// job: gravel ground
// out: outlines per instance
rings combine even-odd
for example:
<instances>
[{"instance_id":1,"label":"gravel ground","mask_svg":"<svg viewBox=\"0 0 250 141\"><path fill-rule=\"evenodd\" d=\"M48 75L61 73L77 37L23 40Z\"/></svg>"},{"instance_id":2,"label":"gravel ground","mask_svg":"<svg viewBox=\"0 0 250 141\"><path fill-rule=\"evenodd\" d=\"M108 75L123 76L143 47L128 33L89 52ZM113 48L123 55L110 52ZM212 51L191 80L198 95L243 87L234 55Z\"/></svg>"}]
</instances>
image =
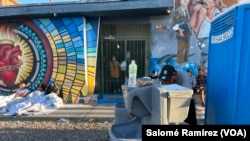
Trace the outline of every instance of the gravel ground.
<instances>
[{"instance_id":1,"label":"gravel ground","mask_svg":"<svg viewBox=\"0 0 250 141\"><path fill-rule=\"evenodd\" d=\"M72 141L110 141L109 134L109 129L113 124L113 119L95 119L91 118L87 119L55 119L51 120L37 119L25 119L12 118L8 119L0 119L0 141Z\"/></svg>"}]
</instances>

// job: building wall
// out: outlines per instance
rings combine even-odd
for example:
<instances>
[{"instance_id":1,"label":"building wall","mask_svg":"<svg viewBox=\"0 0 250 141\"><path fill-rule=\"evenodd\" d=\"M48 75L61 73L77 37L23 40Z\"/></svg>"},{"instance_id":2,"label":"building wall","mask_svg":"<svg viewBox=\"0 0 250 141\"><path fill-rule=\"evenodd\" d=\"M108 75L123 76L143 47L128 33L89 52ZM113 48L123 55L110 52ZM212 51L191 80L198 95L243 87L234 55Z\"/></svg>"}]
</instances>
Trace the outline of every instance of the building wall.
<instances>
[{"instance_id":1,"label":"building wall","mask_svg":"<svg viewBox=\"0 0 250 141\"><path fill-rule=\"evenodd\" d=\"M17 2L19 1L14 0L0 0L0 6L14 5L20 4Z\"/></svg>"},{"instance_id":2,"label":"building wall","mask_svg":"<svg viewBox=\"0 0 250 141\"><path fill-rule=\"evenodd\" d=\"M178 8L180 4L179 0L175 0L175 6L170 14L171 15L161 16L157 16L151 17L151 21L150 22L152 26L151 27L151 52L150 67L150 71L151 73L154 69L155 70L159 73L160 73L162 66L166 64L169 64L173 65L176 69L181 69L186 70L190 69L193 73L193 75L197 76L197 68L199 67L202 53L200 48L197 43L198 43L198 39L197 39L192 30L192 34L190 38L189 52L189 56L187 61L181 63L177 63L176 58L177 60L177 50L178 46L176 36L177 32L173 30L173 26L172 23L174 10ZM223 0L221 1L229 7L238 2L235 0L231 1ZM211 30L207 28L203 30ZM159 28L159 26L161 26L164 28ZM190 3L193 0L189 0ZM207 63L203 65L207 66Z\"/></svg>"},{"instance_id":3,"label":"building wall","mask_svg":"<svg viewBox=\"0 0 250 141\"><path fill-rule=\"evenodd\" d=\"M14 92L20 82L23 81L27 82L29 90L34 90L41 82L46 84L53 81L62 87L62 96L65 102L72 103L77 102L79 96L93 95L95 86L97 53L97 45L99 25L99 18L94 17L85 19L82 17L56 17L52 18L32 19L0 22L0 32L1 36L0 41L0 95L8 95ZM155 16L132 20L129 16L125 18L127 21L116 20L116 24L132 22L134 24L150 23L151 27L151 32L150 47L151 51L150 60L150 72L155 69L159 72L164 64L171 64L180 69L192 69L196 75L196 70L199 62L200 54L200 50L197 44L197 40L195 36L191 36L191 40L188 61L181 64L176 63L177 46L176 33L172 28L172 15L159 16ZM112 23L113 17L108 20ZM87 31L85 35L84 29Z\"/></svg>"},{"instance_id":4,"label":"building wall","mask_svg":"<svg viewBox=\"0 0 250 141\"><path fill-rule=\"evenodd\" d=\"M32 91L36 89L40 83L46 84L54 82L61 88L61 95L66 103L74 103L80 95L85 95L93 93L94 87L95 72L98 25L99 21L98 17L89 18L79 17L64 17L60 18L54 18L32 19L16 21L11 21L1 22L0 27L0 77L0 95L8 95L13 93L18 88L18 84L23 81L27 83L27 87Z\"/></svg>"},{"instance_id":5,"label":"building wall","mask_svg":"<svg viewBox=\"0 0 250 141\"><path fill-rule=\"evenodd\" d=\"M151 17L151 47L151 51L150 68L149 68L151 73L155 69L159 74L161 70L161 69L165 64L169 64L173 65L176 69L181 69L185 70L189 69L192 70L194 75L197 75L197 70L196 72L199 63L200 53L199 47L196 44L197 41L193 35L190 39L190 45L189 56L188 61L183 63L184 64L179 64L176 62L177 52L177 46L176 33L172 28L172 19L171 15L167 16L159 16ZM159 25L163 25L167 27L166 29L157 29L158 24Z\"/></svg>"}]
</instances>

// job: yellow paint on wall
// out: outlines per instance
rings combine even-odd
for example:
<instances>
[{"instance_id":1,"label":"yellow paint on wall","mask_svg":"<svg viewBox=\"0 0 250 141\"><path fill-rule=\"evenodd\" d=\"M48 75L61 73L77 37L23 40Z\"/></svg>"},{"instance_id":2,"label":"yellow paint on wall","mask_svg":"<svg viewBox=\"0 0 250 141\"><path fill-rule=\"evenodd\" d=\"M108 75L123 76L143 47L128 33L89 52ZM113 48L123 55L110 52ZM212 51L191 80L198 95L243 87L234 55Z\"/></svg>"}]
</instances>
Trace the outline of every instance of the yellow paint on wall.
<instances>
[{"instance_id":1,"label":"yellow paint on wall","mask_svg":"<svg viewBox=\"0 0 250 141\"><path fill-rule=\"evenodd\" d=\"M56 76L56 80L58 77L58 81L59 79L60 81L65 79L65 76L61 76L61 75L57 77Z\"/></svg>"},{"instance_id":2,"label":"yellow paint on wall","mask_svg":"<svg viewBox=\"0 0 250 141\"><path fill-rule=\"evenodd\" d=\"M48 31L45 35L47 36L45 37L51 37L51 35ZM55 42L51 39L53 38L48 38L49 42Z\"/></svg>"},{"instance_id":3,"label":"yellow paint on wall","mask_svg":"<svg viewBox=\"0 0 250 141\"><path fill-rule=\"evenodd\" d=\"M66 73L66 76L64 76L68 79L72 80L72 82L75 78L75 74L71 73Z\"/></svg>"},{"instance_id":4,"label":"yellow paint on wall","mask_svg":"<svg viewBox=\"0 0 250 141\"><path fill-rule=\"evenodd\" d=\"M95 73L96 69L97 68L92 67L88 67L88 71L92 73Z\"/></svg>"},{"instance_id":5,"label":"yellow paint on wall","mask_svg":"<svg viewBox=\"0 0 250 141\"><path fill-rule=\"evenodd\" d=\"M73 89L77 90L78 93L80 91L82 87L76 86L75 86L74 85Z\"/></svg>"},{"instance_id":6,"label":"yellow paint on wall","mask_svg":"<svg viewBox=\"0 0 250 141\"><path fill-rule=\"evenodd\" d=\"M55 72L53 72L51 76L51 78L56 78L57 73Z\"/></svg>"},{"instance_id":7,"label":"yellow paint on wall","mask_svg":"<svg viewBox=\"0 0 250 141\"><path fill-rule=\"evenodd\" d=\"M76 72L76 68L71 68L67 67L67 73L70 73L68 74L72 73L74 76Z\"/></svg>"},{"instance_id":8,"label":"yellow paint on wall","mask_svg":"<svg viewBox=\"0 0 250 141\"><path fill-rule=\"evenodd\" d=\"M90 76L88 76L88 94L92 95L94 92L94 79L95 81L94 77Z\"/></svg>"},{"instance_id":9,"label":"yellow paint on wall","mask_svg":"<svg viewBox=\"0 0 250 141\"><path fill-rule=\"evenodd\" d=\"M67 69L67 73L73 73L74 74L76 72L75 69L73 70L69 68Z\"/></svg>"},{"instance_id":10,"label":"yellow paint on wall","mask_svg":"<svg viewBox=\"0 0 250 141\"><path fill-rule=\"evenodd\" d=\"M81 92L83 95L84 96L88 96L86 85L84 85L84 86L81 91Z\"/></svg>"},{"instance_id":11,"label":"yellow paint on wall","mask_svg":"<svg viewBox=\"0 0 250 141\"><path fill-rule=\"evenodd\" d=\"M96 58L90 57L92 58L88 58L88 63L87 61L88 65L89 66L96 66Z\"/></svg>"},{"instance_id":12,"label":"yellow paint on wall","mask_svg":"<svg viewBox=\"0 0 250 141\"><path fill-rule=\"evenodd\" d=\"M63 85L62 91L63 93L63 100L66 101L67 101L70 93L69 94L70 90L67 86Z\"/></svg>"},{"instance_id":13,"label":"yellow paint on wall","mask_svg":"<svg viewBox=\"0 0 250 141\"><path fill-rule=\"evenodd\" d=\"M28 70L32 70L33 66L29 66L25 64L27 63L25 63L20 67L27 70L22 70L24 71ZM30 63L29 62L29 64L30 64ZM30 75L30 74L29 73L29 75Z\"/></svg>"},{"instance_id":14,"label":"yellow paint on wall","mask_svg":"<svg viewBox=\"0 0 250 141\"><path fill-rule=\"evenodd\" d=\"M72 88L71 91L71 95L74 96L79 96L80 92L79 94L79 90Z\"/></svg>"},{"instance_id":15,"label":"yellow paint on wall","mask_svg":"<svg viewBox=\"0 0 250 141\"><path fill-rule=\"evenodd\" d=\"M63 74L57 73L56 78L56 80L63 81L64 81L64 78L65 74Z\"/></svg>"},{"instance_id":16,"label":"yellow paint on wall","mask_svg":"<svg viewBox=\"0 0 250 141\"><path fill-rule=\"evenodd\" d=\"M85 82L85 80L76 79L73 81L77 84L75 85L78 86L83 87L83 85Z\"/></svg>"},{"instance_id":17,"label":"yellow paint on wall","mask_svg":"<svg viewBox=\"0 0 250 141\"><path fill-rule=\"evenodd\" d=\"M72 95L77 95L78 97L79 91L80 90L75 89L75 88L74 86L71 90Z\"/></svg>"},{"instance_id":18,"label":"yellow paint on wall","mask_svg":"<svg viewBox=\"0 0 250 141\"><path fill-rule=\"evenodd\" d=\"M63 65L59 65L58 68L58 72L61 73L65 73L67 68L67 67Z\"/></svg>"},{"instance_id":19,"label":"yellow paint on wall","mask_svg":"<svg viewBox=\"0 0 250 141\"><path fill-rule=\"evenodd\" d=\"M69 92L71 88L71 85L70 87L67 85L73 84L71 82L67 84L68 83L64 81L64 89L68 91L66 92Z\"/></svg>"},{"instance_id":20,"label":"yellow paint on wall","mask_svg":"<svg viewBox=\"0 0 250 141\"><path fill-rule=\"evenodd\" d=\"M65 53L65 48L58 48L57 51L59 53Z\"/></svg>"},{"instance_id":21,"label":"yellow paint on wall","mask_svg":"<svg viewBox=\"0 0 250 141\"><path fill-rule=\"evenodd\" d=\"M58 59L57 55L54 55L57 53L53 53L53 61L58 61Z\"/></svg>"},{"instance_id":22,"label":"yellow paint on wall","mask_svg":"<svg viewBox=\"0 0 250 141\"><path fill-rule=\"evenodd\" d=\"M68 64L68 66L72 67L76 67L78 65L74 64Z\"/></svg>"},{"instance_id":23,"label":"yellow paint on wall","mask_svg":"<svg viewBox=\"0 0 250 141\"><path fill-rule=\"evenodd\" d=\"M65 75L65 78L70 80L70 81L74 81L75 75L72 73L68 73L68 71ZM74 82L72 82L72 83L73 83Z\"/></svg>"},{"instance_id":24,"label":"yellow paint on wall","mask_svg":"<svg viewBox=\"0 0 250 141\"><path fill-rule=\"evenodd\" d=\"M96 70L94 67L88 67L88 73L90 74L94 74Z\"/></svg>"},{"instance_id":25,"label":"yellow paint on wall","mask_svg":"<svg viewBox=\"0 0 250 141\"><path fill-rule=\"evenodd\" d=\"M66 62L67 58L68 57L60 56L59 56L58 59L61 60L65 60Z\"/></svg>"},{"instance_id":26,"label":"yellow paint on wall","mask_svg":"<svg viewBox=\"0 0 250 141\"><path fill-rule=\"evenodd\" d=\"M85 75L85 72L83 71L79 71L78 69L77 74Z\"/></svg>"},{"instance_id":27,"label":"yellow paint on wall","mask_svg":"<svg viewBox=\"0 0 250 141\"><path fill-rule=\"evenodd\" d=\"M70 35L66 35L62 37L62 38L64 42L68 42L71 41Z\"/></svg>"},{"instance_id":28,"label":"yellow paint on wall","mask_svg":"<svg viewBox=\"0 0 250 141\"><path fill-rule=\"evenodd\" d=\"M78 101L78 96L72 96L72 100L74 104L76 101L77 99Z\"/></svg>"},{"instance_id":29,"label":"yellow paint on wall","mask_svg":"<svg viewBox=\"0 0 250 141\"><path fill-rule=\"evenodd\" d=\"M55 72L57 72L57 68L53 68L53 72L57 73Z\"/></svg>"},{"instance_id":30,"label":"yellow paint on wall","mask_svg":"<svg viewBox=\"0 0 250 141\"><path fill-rule=\"evenodd\" d=\"M77 72L76 77L76 78L80 80L84 80L84 75L78 74Z\"/></svg>"},{"instance_id":31,"label":"yellow paint on wall","mask_svg":"<svg viewBox=\"0 0 250 141\"><path fill-rule=\"evenodd\" d=\"M54 39L52 40L56 41L61 40L61 36L58 35L52 38Z\"/></svg>"}]
</instances>

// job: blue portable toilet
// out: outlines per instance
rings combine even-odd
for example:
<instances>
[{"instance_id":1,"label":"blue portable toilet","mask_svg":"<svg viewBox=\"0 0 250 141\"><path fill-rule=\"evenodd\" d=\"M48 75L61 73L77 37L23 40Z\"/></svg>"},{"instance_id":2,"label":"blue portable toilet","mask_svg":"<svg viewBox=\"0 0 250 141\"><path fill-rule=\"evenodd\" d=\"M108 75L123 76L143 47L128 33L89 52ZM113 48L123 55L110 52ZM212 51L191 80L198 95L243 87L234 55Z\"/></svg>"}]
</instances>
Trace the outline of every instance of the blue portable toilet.
<instances>
[{"instance_id":1,"label":"blue portable toilet","mask_svg":"<svg viewBox=\"0 0 250 141\"><path fill-rule=\"evenodd\" d=\"M226 11L222 14L218 16L212 21L211 25L208 60L207 81L206 105L205 118L205 123L203 124L210 125L219 124L223 125L228 124L232 125L241 124L250 124L250 109L249 111L250 103L250 43L250 4L245 4L243 5L233 5Z\"/></svg>"}]
</instances>

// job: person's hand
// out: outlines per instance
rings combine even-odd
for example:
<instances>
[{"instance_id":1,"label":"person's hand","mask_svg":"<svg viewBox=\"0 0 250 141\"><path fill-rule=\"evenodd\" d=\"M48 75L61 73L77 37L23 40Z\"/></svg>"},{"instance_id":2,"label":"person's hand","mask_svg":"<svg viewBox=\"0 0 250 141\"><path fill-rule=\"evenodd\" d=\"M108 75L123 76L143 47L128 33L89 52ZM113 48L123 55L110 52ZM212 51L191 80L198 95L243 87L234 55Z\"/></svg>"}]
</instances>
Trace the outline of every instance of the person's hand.
<instances>
[{"instance_id":1,"label":"person's hand","mask_svg":"<svg viewBox=\"0 0 250 141\"><path fill-rule=\"evenodd\" d=\"M193 14L197 14L199 10L204 6L200 4L198 4L194 6L193 10Z\"/></svg>"},{"instance_id":2,"label":"person's hand","mask_svg":"<svg viewBox=\"0 0 250 141\"><path fill-rule=\"evenodd\" d=\"M199 93L200 91L200 89L197 89L196 92Z\"/></svg>"},{"instance_id":3,"label":"person's hand","mask_svg":"<svg viewBox=\"0 0 250 141\"><path fill-rule=\"evenodd\" d=\"M184 37L184 32L183 34L184 30L183 29L179 29L179 35L180 37Z\"/></svg>"}]
</instances>

